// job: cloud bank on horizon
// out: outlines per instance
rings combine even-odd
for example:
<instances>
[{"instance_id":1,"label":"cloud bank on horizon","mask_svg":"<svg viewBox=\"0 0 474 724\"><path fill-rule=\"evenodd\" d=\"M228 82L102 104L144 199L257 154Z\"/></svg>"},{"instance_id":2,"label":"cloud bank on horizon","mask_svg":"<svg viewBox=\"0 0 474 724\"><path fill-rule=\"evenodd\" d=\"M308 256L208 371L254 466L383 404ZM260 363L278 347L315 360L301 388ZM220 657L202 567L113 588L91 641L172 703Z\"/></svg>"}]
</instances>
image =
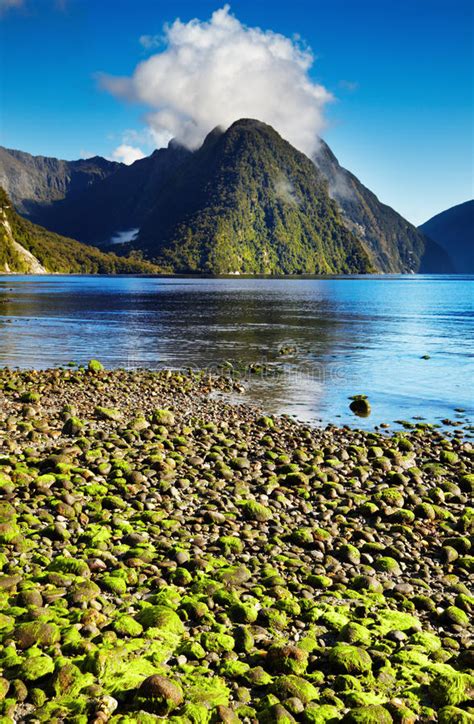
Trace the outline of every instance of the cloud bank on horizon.
<instances>
[{"instance_id":1,"label":"cloud bank on horizon","mask_svg":"<svg viewBox=\"0 0 474 724\"><path fill-rule=\"evenodd\" d=\"M324 126L324 107L333 97L328 90L310 78L309 72L314 62L314 54L297 38L291 39L273 31L244 26L231 12L228 4L214 12L208 22L195 19L183 24L178 18L170 25L164 25L164 37L144 36L139 40L148 50L160 44L162 49L138 65L131 77L100 76L101 86L118 98L143 104L150 109L144 117L156 145L162 148L172 137L191 149L199 147L208 133L216 126L227 127L240 118L254 118L270 124L288 141L308 155L316 151L319 134ZM139 148L129 148L127 156L130 160L134 152L144 154Z\"/></svg>"}]
</instances>

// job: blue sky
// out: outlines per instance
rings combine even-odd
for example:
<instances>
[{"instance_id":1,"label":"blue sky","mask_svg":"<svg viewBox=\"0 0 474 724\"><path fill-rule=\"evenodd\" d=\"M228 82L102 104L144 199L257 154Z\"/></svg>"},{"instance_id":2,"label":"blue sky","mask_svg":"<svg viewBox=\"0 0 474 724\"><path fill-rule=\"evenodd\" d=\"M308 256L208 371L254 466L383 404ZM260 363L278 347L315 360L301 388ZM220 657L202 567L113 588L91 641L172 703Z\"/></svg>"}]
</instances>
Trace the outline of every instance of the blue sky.
<instances>
[{"instance_id":1,"label":"blue sky","mask_svg":"<svg viewBox=\"0 0 474 724\"><path fill-rule=\"evenodd\" d=\"M310 72L311 80L324 86L336 99L325 107L326 127L322 134L342 163L380 197L414 223L420 223L439 211L473 197L473 41L472 34L473 6L471 0L297 0L233 0L230 11L246 26L257 27L291 37L298 33L311 48L316 58ZM147 154L153 146L144 136L146 104L122 101L99 86L98 73L130 77L138 63L161 49L144 47L139 37L160 35L164 22L180 17L184 23L196 17L206 21L224 2L173 0L0 0L0 144L32 153L72 159L88 153L109 156L124 142L139 146ZM126 131L138 131L137 138Z\"/></svg>"}]
</instances>

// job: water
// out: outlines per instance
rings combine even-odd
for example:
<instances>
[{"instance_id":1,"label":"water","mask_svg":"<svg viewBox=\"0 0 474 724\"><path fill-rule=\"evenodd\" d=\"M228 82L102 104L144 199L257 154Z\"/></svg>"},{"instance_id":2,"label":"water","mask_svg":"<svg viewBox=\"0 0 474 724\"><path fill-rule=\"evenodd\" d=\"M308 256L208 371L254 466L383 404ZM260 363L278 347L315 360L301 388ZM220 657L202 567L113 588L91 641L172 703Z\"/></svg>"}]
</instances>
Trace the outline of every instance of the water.
<instances>
[{"instance_id":1,"label":"water","mask_svg":"<svg viewBox=\"0 0 474 724\"><path fill-rule=\"evenodd\" d=\"M48 276L42 277L4 276L0 278L0 365L41 368L98 358L108 367L130 367L213 368L226 360L280 365L279 374L248 375L246 399L257 402L270 412L284 412L312 422L336 422L368 427L384 422L421 417L432 423L447 418L463 420L473 414L474 344L474 276L422 276L309 279L224 279ZM372 415L364 421L354 417L348 408L350 394L366 393L372 403ZM295 353L283 356L278 353L283 346L295 348ZM465 414L455 412L455 408L466 408Z\"/></svg>"}]
</instances>

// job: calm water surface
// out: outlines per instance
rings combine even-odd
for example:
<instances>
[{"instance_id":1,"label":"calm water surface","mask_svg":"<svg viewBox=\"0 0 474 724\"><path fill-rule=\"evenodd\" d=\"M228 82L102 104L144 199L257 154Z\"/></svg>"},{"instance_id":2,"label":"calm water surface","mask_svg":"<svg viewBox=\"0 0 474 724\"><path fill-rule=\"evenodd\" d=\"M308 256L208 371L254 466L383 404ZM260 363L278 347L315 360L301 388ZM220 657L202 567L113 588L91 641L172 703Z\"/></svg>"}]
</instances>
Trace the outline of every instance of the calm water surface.
<instances>
[{"instance_id":1,"label":"calm water surface","mask_svg":"<svg viewBox=\"0 0 474 724\"><path fill-rule=\"evenodd\" d=\"M312 279L174 279L131 277L4 277L0 277L0 365L41 368L98 358L108 367L213 367L228 360L247 364L259 362L280 363L280 374L250 375L245 397L264 406L269 412L287 412L309 421L347 423L365 427L420 416L433 423L447 417L462 420L473 415L474 344L474 277L427 276ZM348 409L348 396L363 392L370 397L373 413L366 421L355 418ZM283 346L296 349L291 355L279 355ZM455 408L466 408L466 413L455 412Z\"/></svg>"}]
</instances>

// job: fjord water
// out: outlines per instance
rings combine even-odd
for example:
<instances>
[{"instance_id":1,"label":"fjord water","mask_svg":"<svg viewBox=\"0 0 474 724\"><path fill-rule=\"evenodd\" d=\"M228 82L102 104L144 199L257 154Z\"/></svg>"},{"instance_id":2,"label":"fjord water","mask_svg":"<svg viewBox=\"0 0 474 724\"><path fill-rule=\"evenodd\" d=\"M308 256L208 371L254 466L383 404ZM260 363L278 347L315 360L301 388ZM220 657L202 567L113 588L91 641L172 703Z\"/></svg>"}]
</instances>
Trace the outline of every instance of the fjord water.
<instances>
[{"instance_id":1,"label":"fjord water","mask_svg":"<svg viewBox=\"0 0 474 724\"><path fill-rule=\"evenodd\" d=\"M0 276L0 365L43 368L98 358L108 367L215 368L223 362L248 364L265 363L263 375L244 374L247 391L237 399L255 402L270 412L289 413L311 422L347 424L369 428L380 423L421 417L432 424L446 418L464 421L473 414L474 347L474 276L391 276L312 279L104 277L44 276L40 277ZM366 419L355 418L348 408L350 394L366 393L372 404L372 415ZM278 363L278 373L272 371L272 363Z\"/></svg>"}]
</instances>

